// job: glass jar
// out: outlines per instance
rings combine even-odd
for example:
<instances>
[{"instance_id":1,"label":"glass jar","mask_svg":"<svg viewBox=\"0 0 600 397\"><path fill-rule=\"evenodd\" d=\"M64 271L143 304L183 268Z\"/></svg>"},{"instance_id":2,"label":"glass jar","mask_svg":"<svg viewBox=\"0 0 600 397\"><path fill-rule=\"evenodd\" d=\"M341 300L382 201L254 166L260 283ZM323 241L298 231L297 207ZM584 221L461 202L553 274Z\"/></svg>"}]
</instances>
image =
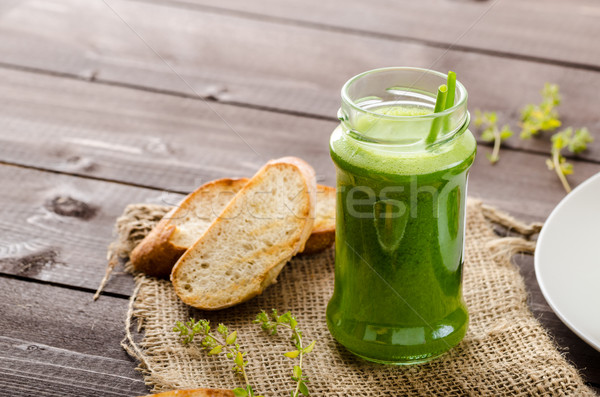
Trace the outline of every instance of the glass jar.
<instances>
[{"instance_id":1,"label":"glass jar","mask_svg":"<svg viewBox=\"0 0 600 397\"><path fill-rule=\"evenodd\" d=\"M398 67L368 71L349 80L342 89L342 105L338 115L341 123L330 136L330 152L337 171L337 190L335 280L334 292L327 309L327 324L334 338L353 353L371 361L394 364L408 364L428 361L440 355L459 343L465 335L468 324L468 314L462 295L462 275L467 174L476 154L476 141L468 129L467 90L457 81L454 106L442 112L433 113L438 87L446 82L446 75L430 70ZM437 122L439 133L431 132Z\"/></svg>"}]
</instances>

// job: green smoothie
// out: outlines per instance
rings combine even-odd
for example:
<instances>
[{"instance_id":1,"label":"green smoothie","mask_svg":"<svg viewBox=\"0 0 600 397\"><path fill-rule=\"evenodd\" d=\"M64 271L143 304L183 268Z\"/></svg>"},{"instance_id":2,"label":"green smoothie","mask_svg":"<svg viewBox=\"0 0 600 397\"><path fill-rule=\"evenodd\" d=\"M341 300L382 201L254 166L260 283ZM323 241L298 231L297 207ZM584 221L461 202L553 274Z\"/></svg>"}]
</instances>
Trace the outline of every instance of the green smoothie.
<instances>
[{"instance_id":1,"label":"green smoothie","mask_svg":"<svg viewBox=\"0 0 600 397\"><path fill-rule=\"evenodd\" d=\"M350 351L369 360L386 363L412 363L426 361L445 352L460 342L467 330L468 318L462 295L463 247L467 174L476 153L476 141L466 126L446 139L431 145L422 140L428 134L417 123L411 133L395 136L396 121L378 117L377 113L394 116L420 116L433 112L428 106L402 106L388 105L373 108L353 122L353 135L341 125L332 133L329 150L337 169L337 188L335 289L327 310L327 322L332 335ZM372 139L382 143L394 139L394 144L373 143ZM411 123L406 117L402 123Z\"/></svg>"}]
</instances>

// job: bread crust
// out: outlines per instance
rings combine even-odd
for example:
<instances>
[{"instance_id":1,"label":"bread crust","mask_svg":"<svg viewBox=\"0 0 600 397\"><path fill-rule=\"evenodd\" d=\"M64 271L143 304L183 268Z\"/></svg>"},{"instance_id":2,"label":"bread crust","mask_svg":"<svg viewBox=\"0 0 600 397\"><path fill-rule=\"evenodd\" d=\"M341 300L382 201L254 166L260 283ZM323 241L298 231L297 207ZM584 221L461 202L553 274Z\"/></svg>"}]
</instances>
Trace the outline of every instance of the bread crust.
<instances>
[{"instance_id":1,"label":"bread crust","mask_svg":"<svg viewBox=\"0 0 600 397\"><path fill-rule=\"evenodd\" d=\"M177 390L169 391L151 395L141 396L139 397L234 397L234 394L232 390L220 389L198 388L200 389Z\"/></svg>"},{"instance_id":2,"label":"bread crust","mask_svg":"<svg viewBox=\"0 0 600 397\"><path fill-rule=\"evenodd\" d=\"M306 255L318 253L323 251L331 246L335 241L335 226L325 229L317 230L313 230L307 242L303 251L298 253L302 255Z\"/></svg>"},{"instance_id":3,"label":"bread crust","mask_svg":"<svg viewBox=\"0 0 600 397\"><path fill-rule=\"evenodd\" d=\"M179 204L166 214L163 218L133 250L130 256L131 263L136 271L140 271L150 276L165 278L169 276L174 265L180 257L189 247L177 245L173 241L174 234L177 230L174 220L185 216L195 201L202 200L202 196L209 196L215 189L231 191L237 193L247 182L246 178L239 179L223 178L206 183L201 186L184 198Z\"/></svg>"},{"instance_id":4,"label":"bread crust","mask_svg":"<svg viewBox=\"0 0 600 397\"><path fill-rule=\"evenodd\" d=\"M330 247L335 241L335 235L336 189L332 187L321 185L317 185L317 213L311 234L306 244L304 250L299 254L314 254L322 251Z\"/></svg>"},{"instance_id":5,"label":"bread crust","mask_svg":"<svg viewBox=\"0 0 600 397\"><path fill-rule=\"evenodd\" d=\"M166 277L170 272L172 268L172 263L176 262L182 254L186 251L186 247L178 247L171 242L170 238L176 230L176 226L171 224L169 219L165 217L161 220L132 252L130 256L131 263L136 271L140 271L150 276L159 277Z\"/></svg>"},{"instance_id":6,"label":"bread crust","mask_svg":"<svg viewBox=\"0 0 600 397\"><path fill-rule=\"evenodd\" d=\"M184 216L193 202L200 200L205 196L210 196L215 190L237 192L248 183L248 178L233 179L229 178L222 178L204 184L188 195L162 219L138 245L132 252L130 256L131 263L136 271L140 271L150 276L166 278L170 275L174 265L190 246L181 246L174 243L172 238L177 229L172 220ZM319 213L315 214L316 219L311 234L304 247L298 253L307 254L312 254L320 252L331 246L335 240L335 200L336 190L332 187L317 184L317 212L321 212L321 206L325 207L325 212L330 213L328 217L321 217Z\"/></svg>"},{"instance_id":7,"label":"bread crust","mask_svg":"<svg viewBox=\"0 0 600 397\"><path fill-rule=\"evenodd\" d=\"M217 310L229 307L245 301L263 292L266 287L273 283L281 270L291 257L303 249L311 233L315 215L316 203L316 183L314 171L311 166L302 160L294 157L286 157L270 161L258 171L256 175L250 180L226 207L219 218L214 222L210 226L200 239L183 255L175 265L171 274L171 278L176 294L187 304L203 310ZM221 230L221 225L229 226L228 219L233 217L246 198L263 182L263 178L267 171L273 168L278 168L282 171L291 165L298 170L303 182L304 189L300 192L302 201L306 205L298 209L302 212L295 217L301 229L288 239L280 242L283 246L276 243L264 251L253 251L250 256L239 258L238 263L252 263L251 259L258 255L263 259L268 257L269 261L264 269L250 279L245 278L233 284L229 279L227 286L219 290L218 294L207 293L187 292L185 287L198 280L189 281L186 271L196 265L194 261L199 252L206 252L202 249L216 243L214 234L219 235ZM241 222L242 218L235 221Z\"/></svg>"}]
</instances>

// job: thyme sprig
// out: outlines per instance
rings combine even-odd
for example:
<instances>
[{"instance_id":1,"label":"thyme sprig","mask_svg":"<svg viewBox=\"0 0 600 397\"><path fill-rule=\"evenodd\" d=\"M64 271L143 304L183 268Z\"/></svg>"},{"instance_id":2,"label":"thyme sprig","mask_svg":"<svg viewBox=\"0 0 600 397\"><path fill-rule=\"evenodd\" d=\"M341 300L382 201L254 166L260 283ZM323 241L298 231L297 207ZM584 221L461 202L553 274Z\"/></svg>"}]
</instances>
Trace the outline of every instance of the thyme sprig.
<instances>
[{"instance_id":1,"label":"thyme sprig","mask_svg":"<svg viewBox=\"0 0 600 397\"><path fill-rule=\"evenodd\" d=\"M257 315L255 322L261 324L261 328L273 335L277 334L279 327L288 328L291 332L291 339L295 345L296 349L283 354L287 357L293 359L298 358L298 365L294 365L291 378L296 384L295 390L291 392L291 397L296 397L301 394L308 397L309 393L306 383L310 381L303 375L302 364L304 354L311 353L317 341L313 341L308 345L303 347L302 331L299 329L297 319L289 312L280 315L274 308L270 314L263 311Z\"/></svg>"},{"instance_id":2,"label":"thyme sprig","mask_svg":"<svg viewBox=\"0 0 600 397\"><path fill-rule=\"evenodd\" d=\"M567 162L561 152L565 148L573 154L577 154L586 149L588 143L592 143L593 138L586 127L575 130L570 127L554 134L551 138L552 142L551 157L545 161L550 170L554 170L567 193L572 190L565 176L573 173L573 165Z\"/></svg>"},{"instance_id":3,"label":"thyme sprig","mask_svg":"<svg viewBox=\"0 0 600 397\"><path fill-rule=\"evenodd\" d=\"M541 91L542 99L541 104L529 104L522 109L520 122L521 130L520 138L525 140L533 137L544 131L553 131L562 125L558 112L556 108L561 102L561 97L558 85L546 83ZM570 127L553 134L551 138L552 143L550 151L550 157L546 162L549 169L555 172L566 192L570 192L571 188L566 177L573 173L573 165L566 160L562 153L564 148L573 154L578 154L587 149L588 144L593 142L593 137L585 127L578 129ZM481 140L495 143L492 153L487 157L493 165L498 161L501 142L513 135L508 125L503 126L500 130L497 126L497 117L496 112L483 112L476 110L475 126L483 128L481 132Z\"/></svg>"},{"instance_id":4,"label":"thyme sprig","mask_svg":"<svg viewBox=\"0 0 600 397\"><path fill-rule=\"evenodd\" d=\"M524 107L521 112L521 121L520 125L522 130L520 135L521 139L529 139L537 134L541 131L551 131L561 126L561 122L556 108L561 102L561 97L559 91L559 86L555 84L545 83L544 87L541 92L542 100L541 104L529 104Z\"/></svg>"},{"instance_id":5,"label":"thyme sprig","mask_svg":"<svg viewBox=\"0 0 600 397\"><path fill-rule=\"evenodd\" d=\"M211 332L210 321L202 319L197 321L191 318L188 322L184 323L178 321L172 331L179 333L183 344L188 344L200 338L200 344L201 348L208 351L208 355L216 355L224 353L228 359L232 360L234 364L232 370L243 377L245 384L245 388L237 388L233 389L235 397L264 397L262 396L256 396L250 383L246 369L248 362L245 358L247 353L241 351L240 346L236 341L237 337L237 331L229 332L228 328L223 324L218 324L216 333Z\"/></svg>"},{"instance_id":6,"label":"thyme sprig","mask_svg":"<svg viewBox=\"0 0 600 397\"><path fill-rule=\"evenodd\" d=\"M177 321L173 331L179 333L182 344L188 344L195 341L199 343L201 348L208 351L208 355L218 355L224 353L228 359L232 360L234 364L232 370L244 377L245 388L238 387L233 390L235 397L263 397L254 394L254 390L250 383L246 369L249 363L246 359L246 353L241 350L240 346L237 342L237 331L230 332L228 328L222 324L218 325L216 332L211 332L211 326L209 320L197 320L191 319L185 323ZM303 356L311 352L315 346L316 340L304 347L302 332L298 326L297 318L289 312L279 315L275 308L269 313L261 311L253 322L260 324L262 329L267 331L272 335L277 334L280 327L291 330L291 338L296 349L283 354L287 357L293 359L298 359L298 364L293 366L291 378L295 383L295 388L290 393L291 397L297 397L301 394L305 396L309 395L307 384L309 380L303 373Z\"/></svg>"},{"instance_id":7,"label":"thyme sprig","mask_svg":"<svg viewBox=\"0 0 600 397\"><path fill-rule=\"evenodd\" d=\"M491 154L485 154L491 164L497 163L500 159L499 155L501 143L515 134L510 128L508 124L506 124L500 129L498 128L497 119L497 112L482 112L479 110L475 110L475 119L474 123L477 128L482 128L481 135L481 139L487 142L493 142L493 149Z\"/></svg>"}]
</instances>

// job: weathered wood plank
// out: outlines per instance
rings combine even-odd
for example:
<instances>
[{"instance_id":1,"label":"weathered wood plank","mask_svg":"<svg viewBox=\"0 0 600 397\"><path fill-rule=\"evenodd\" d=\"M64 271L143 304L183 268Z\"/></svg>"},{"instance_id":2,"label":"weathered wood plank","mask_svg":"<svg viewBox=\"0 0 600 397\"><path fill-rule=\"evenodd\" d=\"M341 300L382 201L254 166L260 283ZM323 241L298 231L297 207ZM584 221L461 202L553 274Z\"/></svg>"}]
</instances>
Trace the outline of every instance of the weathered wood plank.
<instances>
[{"instance_id":1,"label":"weathered wood plank","mask_svg":"<svg viewBox=\"0 0 600 397\"><path fill-rule=\"evenodd\" d=\"M94 303L89 293L0 277L0 310L2 317L0 330L0 394L14 396L106 396L141 395L147 392L141 375L134 370L136 363L128 357L119 344L124 335L124 321L128 300L104 297Z\"/></svg>"},{"instance_id":2,"label":"weathered wood plank","mask_svg":"<svg viewBox=\"0 0 600 397\"><path fill-rule=\"evenodd\" d=\"M346 32L412 40L446 48L451 45L456 48L487 53L500 53L527 58L537 58L551 61L578 64L583 67L600 68L600 53L590 50L597 47L596 39L600 33L600 8L595 0L579 0L566 2L558 0L546 0L542 5L534 0L467 1L431 0L409 1L382 0L375 4L358 0L324 2L316 0L297 2L290 0L261 0L257 1L227 0L216 3L206 0L141 0L153 3L164 3L174 6L192 8L197 5L202 10L223 10L261 20L274 19L284 23L298 23L315 28L339 30Z\"/></svg>"},{"instance_id":3,"label":"weathered wood plank","mask_svg":"<svg viewBox=\"0 0 600 397\"><path fill-rule=\"evenodd\" d=\"M0 179L3 183L2 206L0 210L0 273L8 274L94 290L102 278L106 264L107 248L113 237L114 223L127 204L134 202L158 202L165 201L174 203L179 196L163 195L161 191L145 189L75 177L2 165L0 169ZM113 275L107 290L129 296L133 288L133 281L130 275L119 273Z\"/></svg>"},{"instance_id":4,"label":"weathered wood plank","mask_svg":"<svg viewBox=\"0 0 600 397\"><path fill-rule=\"evenodd\" d=\"M328 136L335 126L334 122L215 103L210 103L210 109L203 101L119 87L93 84L71 79L0 69L0 152L0 161L9 162L76 174L116 180L138 185L182 191L189 191L204 182L219 177L250 176L267 160L287 155L300 154L316 168L318 175L332 170L328 152Z\"/></svg>"},{"instance_id":5,"label":"weathered wood plank","mask_svg":"<svg viewBox=\"0 0 600 397\"><path fill-rule=\"evenodd\" d=\"M109 1L112 10L103 2L84 3L73 0L54 0L45 2L17 2L0 20L0 48L4 65L17 65L112 84L130 85L195 97L196 93L208 100L304 113L332 119L339 104L339 90L347 78L362 71L388 65L409 65L456 71L469 90L471 108L498 110L502 118L517 124L519 110L524 104L539 101L539 91L546 81L559 84L564 94L564 103L560 109L566 125L587 126L595 133L600 129L600 120L594 99L600 90L600 73L590 71L453 50L448 51L416 43L270 21L253 20L241 16L118 0ZM548 151L547 137L526 142L511 138L507 145L538 151ZM600 138L582 158L600 161Z\"/></svg>"},{"instance_id":6,"label":"weathered wood plank","mask_svg":"<svg viewBox=\"0 0 600 397\"><path fill-rule=\"evenodd\" d=\"M565 195L564 191L554 172L548 170L543 156L523 153L519 151L507 150L503 152L501 161L494 166L490 165L487 159L482 151L490 149L480 147L469 178L469 196L480 198L488 205L492 205L509 212L520 219L528 221L544 221L553 209ZM600 172L600 165L582 162L573 162L576 170L574 175L568 177L574 187L596 173Z\"/></svg>"},{"instance_id":7,"label":"weathered wood plank","mask_svg":"<svg viewBox=\"0 0 600 397\"><path fill-rule=\"evenodd\" d=\"M96 288L104 272L107 247L113 237L113 223L127 204L138 202L176 203L180 195L171 195L160 191L4 165L0 167L0 180L4 181L0 222L0 272L85 288L92 290ZM565 194L553 173L548 171L542 156L515 151L506 151L502 162L495 167L490 166L484 156L478 156L471 175L469 194L525 219L543 220ZM127 274L115 274L108 286L107 291L128 295L132 288L132 280ZM575 162L576 172L571 181L576 184L600 170L600 165L582 162ZM332 167L322 173L326 182L333 181L334 175ZM234 164L245 159L226 158L222 160ZM301 158L305 153L295 152ZM220 177L228 176L224 173Z\"/></svg>"}]
</instances>

